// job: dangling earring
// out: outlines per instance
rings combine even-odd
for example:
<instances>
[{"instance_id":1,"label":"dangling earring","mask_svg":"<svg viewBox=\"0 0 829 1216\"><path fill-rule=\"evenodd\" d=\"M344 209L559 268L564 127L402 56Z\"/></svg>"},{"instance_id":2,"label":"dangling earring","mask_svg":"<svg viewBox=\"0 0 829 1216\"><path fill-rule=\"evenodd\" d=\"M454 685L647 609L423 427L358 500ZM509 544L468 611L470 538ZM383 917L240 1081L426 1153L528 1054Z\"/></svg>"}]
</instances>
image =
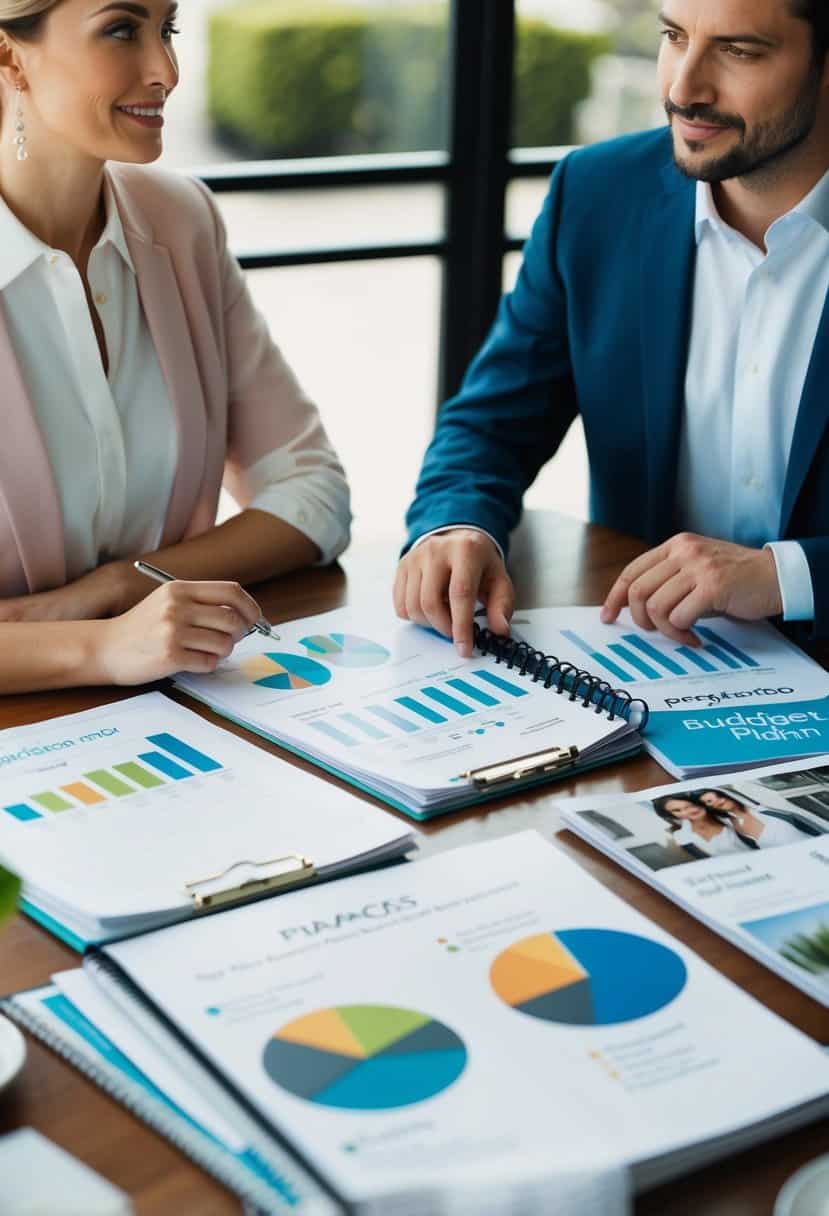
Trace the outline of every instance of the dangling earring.
<instances>
[{"instance_id":1,"label":"dangling earring","mask_svg":"<svg viewBox=\"0 0 829 1216\"><path fill-rule=\"evenodd\" d=\"M16 156L18 161L25 161L28 157L28 153L26 148L27 138L25 132L25 125L23 116L22 101L22 90L19 84L16 86L17 102L15 120L15 134L13 138L13 142L16 146L17 150Z\"/></svg>"}]
</instances>

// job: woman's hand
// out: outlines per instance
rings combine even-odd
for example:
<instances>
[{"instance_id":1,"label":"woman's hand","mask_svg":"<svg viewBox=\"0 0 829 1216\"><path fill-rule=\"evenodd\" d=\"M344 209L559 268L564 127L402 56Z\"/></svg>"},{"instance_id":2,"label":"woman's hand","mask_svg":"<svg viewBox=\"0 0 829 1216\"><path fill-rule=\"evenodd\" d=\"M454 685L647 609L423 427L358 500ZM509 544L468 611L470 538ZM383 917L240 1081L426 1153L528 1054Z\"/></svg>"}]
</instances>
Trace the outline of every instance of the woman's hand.
<instances>
[{"instance_id":1,"label":"woman's hand","mask_svg":"<svg viewBox=\"0 0 829 1216\"><path fill-rule=\"evenodd\" d=\"M56 589L24 596L0 600L0 622L19 622L73 620L90 620L111 617L123 612L141 598L144 580L133 572L131 563L125 561L113 561L97 568L71 583ZM135 593L136 583L139 590Z\"/></svg>"},{"instance_id":2,"label":"woman's hand","mask_svg":"<svg viewBox=\"0 0 829 1216\"><path fill-rule=\"evenodd\" d=\"M99 622L100 640L97 651L100 682L127 685L144 683L182 671L211 673L220 661L230 655L235 644L261 616L259 605L236 583L180 580L163 585L126 613L113 619Z\"/></svg>"}]
</instances>

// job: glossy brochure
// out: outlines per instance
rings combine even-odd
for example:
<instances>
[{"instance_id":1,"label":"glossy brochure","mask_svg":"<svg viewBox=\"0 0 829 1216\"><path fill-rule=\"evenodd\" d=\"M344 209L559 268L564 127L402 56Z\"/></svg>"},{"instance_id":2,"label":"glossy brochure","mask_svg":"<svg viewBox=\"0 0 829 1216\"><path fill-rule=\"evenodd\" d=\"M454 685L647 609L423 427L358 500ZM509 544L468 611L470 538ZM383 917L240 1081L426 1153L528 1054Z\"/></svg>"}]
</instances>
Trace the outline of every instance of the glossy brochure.
<instances>
[{"instance_id":1,"label":"glossy brochure","mask_svg":"<svg viewBox=\"0 0 829 1216\"><path fill-rule=\"evenodd\" d=\"M629 795L569 799L558 804L563 824L649 883L701 921L823 1005L829 1007L829 757L724 774L711 781L673 783Z\"/></svg>"}]
</instances>

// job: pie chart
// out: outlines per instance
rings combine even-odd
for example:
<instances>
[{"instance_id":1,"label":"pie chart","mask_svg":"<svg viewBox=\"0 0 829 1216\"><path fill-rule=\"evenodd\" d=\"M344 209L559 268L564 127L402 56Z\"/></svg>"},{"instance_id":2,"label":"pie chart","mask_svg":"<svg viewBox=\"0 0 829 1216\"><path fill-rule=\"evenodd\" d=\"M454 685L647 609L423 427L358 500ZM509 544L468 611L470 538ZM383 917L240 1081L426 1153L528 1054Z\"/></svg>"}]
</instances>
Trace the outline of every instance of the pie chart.
<instances>
[{"instance_id":1,"label":"pie chart","mask_svg":"<svg viewBox=\"0 0 829 1216\"><path fill-rule=\"evenodd\" d=\"M264 1070L275 1083L295 1096L323 1106L356 1111L384 1110L407 1106L435 1096L454 1083L464 1070L467 1059L466 1047L458 1035L446 1025L418 1011L387 1005L344 1005L318 1010L296 1018L279 1029L267 1043L263 1058Z\"/></svg>"},{"instance_id":2,"label":"pie chart","mask_svg":"<svg viewBox=\"0 0 829 1216\"><path fill-rule=\"evenodd\" d=\"M673 950L649 939L629 933L595 928L575 928L522 938L499 954L490 967L490 981L494 991L507 1005L524 1014L555 1023L602 1026L631 1021L658 1012L678 996L688 979L685 964Z\"/></svg>"},{"instance_id":3,"label":"pie chart","mask_svg":"<svg viewBox=\"0 0 829 1216\"><path fill-rule=\"evenodd\" d=\"M250 681L260 686L283 690L297 690L325 684L331 679L331 673L327 668L307 657L285 653L265 653L242 660L241 669Z\"/></svg>"},{"instance_id":4,"label":"pie chart","mask_svg":"<svg viewBox=\"0 0 829 1216\"><path fill-rule=\"evenodd\" d=\"M388 649L369 639L355 635L334 632L330 634L309 636L301 639L300 645L305 646L312 655L336 666L358 668L382 665L390 657Z\"/></svg>"}]
</instances>

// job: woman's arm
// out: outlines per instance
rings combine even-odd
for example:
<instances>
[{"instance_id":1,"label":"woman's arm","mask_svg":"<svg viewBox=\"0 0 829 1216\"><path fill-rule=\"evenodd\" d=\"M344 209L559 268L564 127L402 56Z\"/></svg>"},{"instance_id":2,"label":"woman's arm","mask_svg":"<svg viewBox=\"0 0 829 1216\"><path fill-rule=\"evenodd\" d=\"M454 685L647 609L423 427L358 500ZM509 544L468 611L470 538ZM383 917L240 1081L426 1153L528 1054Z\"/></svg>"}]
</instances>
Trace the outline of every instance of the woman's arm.
<instances>
[{"instance_id":1,"label":"woman's arm","mask_svg":"<svg viewBox=\"0 0 829 1216\"><path fill-rule=\"evenodd\" d=\"M16 693L84 685L107 684L130 685L151 681L183 670L205 673L213 670L261 615L258 604L235 583L177 581L157 588L130 611L108 620L34 621L0 624L0 693Z\"/></svg>"},{"instance_id":2,"label":"woman's arm","mask_svg":"<svg viewBox=\"0 0 829 1216\"><path fill-rule=\"evenodd\" d=\"M248 510L192 539L140 556L181 579L231 580L241 584L253 584L314 562L321 556L318 547L304 534L278 517L256 510ZM155 584L137 572L130 560L118 560L106 564L64 587L41 593L0 601L0 621L12 622L89 620L117 616L133 607L153 591Z\"/></svg>"}]
</instances>

